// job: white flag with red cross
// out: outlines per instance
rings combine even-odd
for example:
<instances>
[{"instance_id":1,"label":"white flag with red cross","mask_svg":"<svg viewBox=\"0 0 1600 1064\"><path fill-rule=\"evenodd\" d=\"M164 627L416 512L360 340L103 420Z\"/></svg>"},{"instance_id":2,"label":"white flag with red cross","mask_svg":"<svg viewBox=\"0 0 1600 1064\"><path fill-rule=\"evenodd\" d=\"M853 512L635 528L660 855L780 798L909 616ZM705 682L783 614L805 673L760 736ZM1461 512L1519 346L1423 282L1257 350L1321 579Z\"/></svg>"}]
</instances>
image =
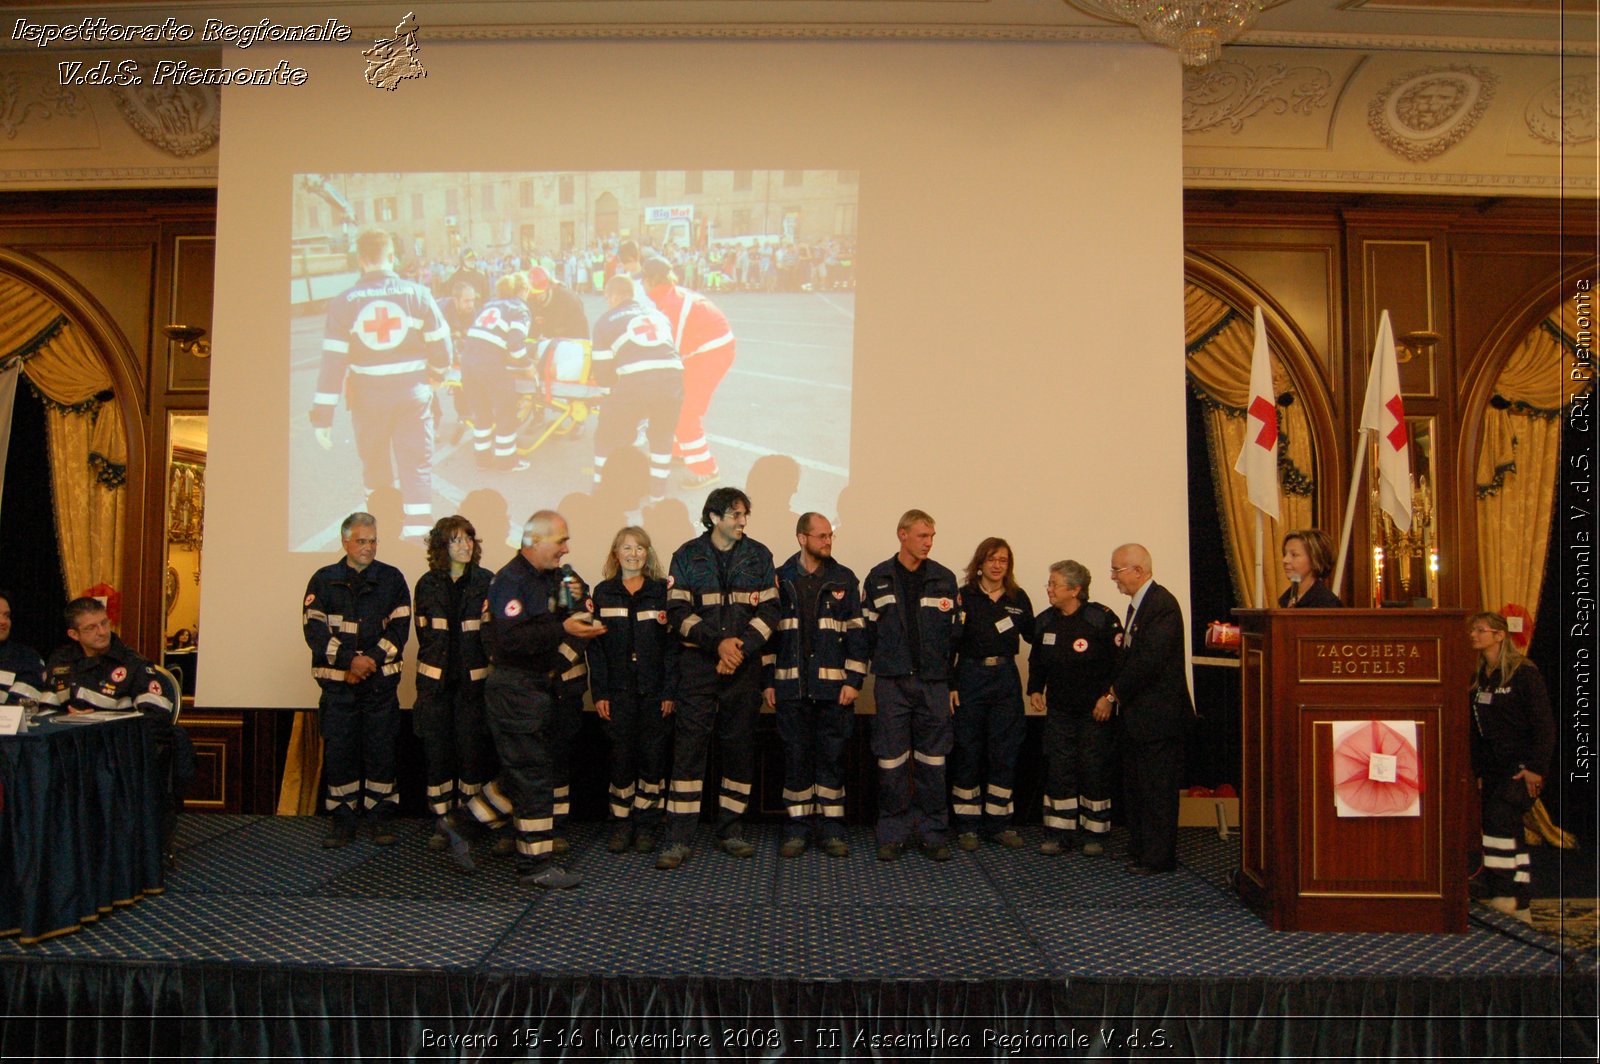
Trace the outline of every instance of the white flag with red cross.
<instances>
[{"instance_id":1,"label":"white flag with red cross","mask_svg":"<svg viewBox=\"0 0 1600 1064\"><path fill-rule=\"evenodd\" d=\"M1375 434L1378 451L1377 465L1380 506L1400 531L1409 531L1412 519L1412 496L1409 436L1401 396L1396 349L1389 314L1386 309L1381 316L1366 392L1360 428Z\"/></svg>"},{"instance_id":2,"label":"white flag with red cross","mask_svg":"<svg viewBox=\"0 0 1600 1064\"><path fill-rule=\"evenodd\" d=\"M1246 405L1247 425L1244 442L1233 469L1246 477L1249 502L1275 521L1279 516L1278 472L1278 416L1272 379L1271 361L1262 310L1258 304L1254 313L1255 336L1251 367L1250 395Z\"/></svg>"}]
</instances>

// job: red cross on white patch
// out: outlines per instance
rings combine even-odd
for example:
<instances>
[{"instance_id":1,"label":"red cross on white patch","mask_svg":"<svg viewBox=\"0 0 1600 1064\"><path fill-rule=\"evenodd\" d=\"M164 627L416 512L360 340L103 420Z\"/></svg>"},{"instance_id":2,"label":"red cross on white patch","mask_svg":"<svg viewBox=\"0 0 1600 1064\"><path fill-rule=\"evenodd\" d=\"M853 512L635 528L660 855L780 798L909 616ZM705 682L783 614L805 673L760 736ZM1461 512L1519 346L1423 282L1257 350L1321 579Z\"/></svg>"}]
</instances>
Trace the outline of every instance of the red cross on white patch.
<instances>
[{"instance_id":1,"label":"red cross on white patch","mask_svg":"<svg viewBox=\"0 0 1600 1064\"><path fill-rule=\"evenodd\" d=\"M358 314L353 330L358 339L370 350L381 351L391 350L404 341L409 330L406 316L402 308L394 302L379 299L366 304Z\"/></svg>"},{"instance_id":2,"label":"red cross on white patch","mask_svg":"<svg viewBox=\"0 0 1600 1064\"><path fill-rule=\"evenodd\" d=\"M115 683L120 683L127 677L127 671L125 667L119 666L114 668L111 674L111 680Z\"/></svg>"},{"instance_id":3,"label":"red cross on white patch","mask_svg":"<svg viewBox=\"0 0 1600 1064\"><path fill-rule=\"evenodd\" d=\"M950 599L946 598L941 598L938 603L938 607L941 612L948 612L952 607L952 603Z\"/></svg>"},{"instance_id":4,"label":"red cross on white patch","mask_svg":"<svg viewBox=\"0 0 1600 1064\"><path fill-rule=\"evenodd\" d=\"M1075 652L1082 653L1088 649L1088 641L1084 638L1080 637L1073 642L1072 647Z\"/></svg>"},{"instance_id":5,"label":"red cross on white patch","mask_svg":"<svg viewBox=\"0 0 1600 1064\"><path fill-rule=\"evenodd\" d=\"M514 599L507 602L503 611L506 617L514 618L520 615L523 608L522 603L518 599Z\"/></svg>"}]
</instances>

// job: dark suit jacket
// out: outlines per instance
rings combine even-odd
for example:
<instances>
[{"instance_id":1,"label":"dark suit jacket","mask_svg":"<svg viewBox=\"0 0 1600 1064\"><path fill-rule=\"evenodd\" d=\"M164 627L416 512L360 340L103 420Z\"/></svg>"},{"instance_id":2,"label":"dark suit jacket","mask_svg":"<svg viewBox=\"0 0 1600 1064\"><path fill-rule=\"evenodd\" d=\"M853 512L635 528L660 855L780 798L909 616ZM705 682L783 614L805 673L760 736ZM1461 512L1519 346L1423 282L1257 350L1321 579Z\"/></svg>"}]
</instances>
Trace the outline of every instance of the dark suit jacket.
<instances>
[{"instance_id":1,"label":"dark suit jacket","mask_svg":"<svg viewBox=\"0 0 1600 1064\"><path fill-rule=\"evenodd\" d=\"M1181 609L1175 597L1165 588L1152 582L1133 620L1130 641L1126 646L1113 687L1120 704L1119 710L1125 735L1136 743L1181 737L1194 718L1194 710L1187 684L1184 647L1185 629Z\"/></svg>"}]
</instances>

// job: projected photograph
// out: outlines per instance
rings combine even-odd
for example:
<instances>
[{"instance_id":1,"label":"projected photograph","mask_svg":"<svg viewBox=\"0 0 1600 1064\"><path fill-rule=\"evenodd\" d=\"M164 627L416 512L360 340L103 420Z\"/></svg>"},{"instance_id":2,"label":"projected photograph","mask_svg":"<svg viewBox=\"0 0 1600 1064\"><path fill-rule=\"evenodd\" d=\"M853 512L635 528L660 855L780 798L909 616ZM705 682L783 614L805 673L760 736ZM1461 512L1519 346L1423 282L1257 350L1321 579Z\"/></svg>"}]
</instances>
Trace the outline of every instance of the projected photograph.
<instances>
[{"instance_id":1,"label":"projected photograph","mask_svg":"<svg viewBox=\"0 0 1600 1064\"><path fill-rule=\"evenodd\" d=\"M534 508L558 506L597 539L625 522L646 522L670 552L679 534L695 534L701 502L714 485L742 486L768 519L813 509L832 512L849 477L858 187L854 170L733 170L482 173L298 174L294 176L290 282L288 547L297 552L338 550L340 520L356 508L377 514L385 542L420 540L437 517L457 512L501 515L478 523L487 552Z\"/></svg>"}]
</instances>

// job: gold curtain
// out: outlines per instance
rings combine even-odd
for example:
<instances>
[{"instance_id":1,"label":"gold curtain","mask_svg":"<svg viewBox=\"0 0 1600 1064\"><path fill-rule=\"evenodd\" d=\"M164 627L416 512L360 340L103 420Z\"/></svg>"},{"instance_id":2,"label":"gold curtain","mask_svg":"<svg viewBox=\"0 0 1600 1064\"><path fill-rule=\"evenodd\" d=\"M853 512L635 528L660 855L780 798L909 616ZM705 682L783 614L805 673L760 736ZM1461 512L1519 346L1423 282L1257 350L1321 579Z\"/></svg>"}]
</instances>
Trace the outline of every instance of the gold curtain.
<instances>
[{"instance_id":1,"label":"gold curtain","mask_svg":"<svg viewBox=\"0 0 1600 1064\"><path fill-rule=\"evenodd\" d=\"M317 808L323 750L318 714L314 712L299 712L294 717L276 811L279 816L315 815Z\"/></svg>"},{"instance_id":2,"label":"gold curtain","mask_svg":"<svg viewBox=\"0 0 1600 1064\"><path fill-rule=\"evenodd\" d=\"M1508 359L1495 382L1495 399L1484 412L1476 472L1476 514L1482 607L1497 610L1514 603L1537 615L1559 473L1563 412L1575 396L1589 389L1588 382L1574 380L1576 364L1571 338L1577 334L1577 307L1568 299L1559 311L1533 329Z\"/></svg>"},{"instance_id":3,"label":"gold curtain","mask_svg":"<svg viewBox=\"0 0 1600 1064\"><path fill-rule=\"evenodd\" d=\"M1267 518L1264 531L1266 603L1255 603L1254 509L1249 502L1245 478L1233 468L1245 438L1254 337L1252 316L1238 312L1194 284L1185 285L1185 335L1189 383L1203 403L1214 489L1236 601L1247 607L1272 606L1287 585L1279 560L1278 544L1284 531L1311 526L1314 512L1315 461L1309 421L1304 406L1298 402L1278 407L1280 436L1278 519ZM1273 358L1273 389L1278 396L1292 391L1290 378L1276 354Z\"/></svg>"},{"instance_id":4,"label":"gold curtain","mask_svg":"<svg viewBox=\"0 0 1600 1064\"><path fill-rule=\"evenodd\" d=\"M20 358L29 381L47 401L47 428L58 540L66 592L70 597L101 582L120 589L127 444L125 430L116 400L106 398L113 385L99 351L61 309L36 289L14 277L0 274L0 358Z\"/></svg>"}]
</instances>

